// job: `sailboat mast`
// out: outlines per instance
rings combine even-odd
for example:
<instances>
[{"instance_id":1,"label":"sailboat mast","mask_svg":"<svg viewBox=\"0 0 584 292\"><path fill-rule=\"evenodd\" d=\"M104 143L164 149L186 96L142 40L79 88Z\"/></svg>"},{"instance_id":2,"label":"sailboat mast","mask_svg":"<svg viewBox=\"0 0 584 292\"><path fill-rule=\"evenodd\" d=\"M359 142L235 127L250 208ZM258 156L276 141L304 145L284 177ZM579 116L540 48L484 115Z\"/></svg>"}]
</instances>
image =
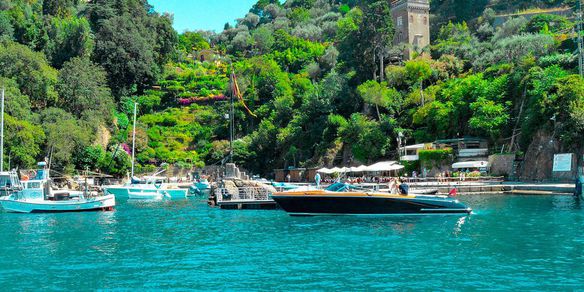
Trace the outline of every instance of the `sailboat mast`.
<instances>
[{"instance_id":1,"label":"sailboat mast","mask_svg":"<svg viewBox=\"0 0 584 292\"><path fill-rule=\"evenodd\" d=\"M0 108L1 106L0 112L1 110L0 127L0 171L4 171L4 160L3 162L4 156L4 108L5 94L5 90L3 86L1 94L1 103Z\"/></svg>"},{"instance_id":2,"label":"sailboat mast","mask_svg":"<svg viewBox=\"0 0 584 292\"><path fill-rule=\"evenodd\" d=\"M131 178L132 180L134 176L135 156L135 149L136 129L136 125L137 107L137 103L135 103L134 106L133 128L132 148L132 159L131 174Z\"/></svg>"},{"instance_id":3,"label":"sailboat mast","mask_svg":"<svg viewBox=\"0 0 584 292\"><path fill-rule=\"evenodd\" d=\"M229 113L230 121L230 151L229 158L231 163L233 163L233 150L234 128L234 100L235 88L234 81L235 83L233 68L231 68L231 73L230 80L231 84L230 105L230 115Z\"/></svg>"}]
</instances>

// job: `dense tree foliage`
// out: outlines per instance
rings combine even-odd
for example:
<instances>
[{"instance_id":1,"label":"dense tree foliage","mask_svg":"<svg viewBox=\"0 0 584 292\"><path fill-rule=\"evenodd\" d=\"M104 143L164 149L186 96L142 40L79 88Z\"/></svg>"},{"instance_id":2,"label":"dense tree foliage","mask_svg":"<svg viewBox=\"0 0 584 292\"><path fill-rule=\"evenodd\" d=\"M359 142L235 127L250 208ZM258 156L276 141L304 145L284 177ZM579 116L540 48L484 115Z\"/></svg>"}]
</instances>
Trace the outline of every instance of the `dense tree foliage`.
<instances>
[{"instance_id":1,"label":"dense tree foliage","mask_svg":"<svg viewBox=\"0 0 584 292\"><path fill-rule=\"evenodd\" d=\"M495 149L520 153L528 148L535 133L547 132L567 150L584 148L580 138L584 133L584 81L576 74L573 22L563 16L542 14L530 18L524 9L545 8L569 1L488 1L432 1L432 46L412 49L413 59L395 62L395 52L403 51L403 46L391 46L394 32L389 0L260 0L233 25L228 23L223 32L189 31L178 35L172 28L172 17L156 13L146 0L43 1L4 0L0 2L0 80L7 93L7 153L15 167L29 167L45 156L51 156L54 169L69 171L89 169L124 176L130 166L131 132L134 103L139 104L136 146L137 170L145 172L164 162L188 168L222 163L229 155L229 101L232 96L230 73L235 73L242 100L235 97L235 133L233 160L253 173L269 174L272 169L294 166L317 167L342 163L358 164L396 158L397 136L400 132L407 143L425 143L441 138L476 136L486 138Z\"/></svg>"},{"instance_id":2,"label":"dense tree foliage","mask_svg":"<svg viewBox=\"0 0 584 292\"><path fill-rule=\"evenodd\" d=\"M127 140L128 128L126 109L122 103L115 104L113 96L121 100L140 100L152 104L151 100L142 96L132 97L157 83L162 67L176 55L177 34L172 28L172 22L169 16L156 14L145 0L94 1L63 0L53 1L33 1L5 0L0 3L0 74L3 86L6 90L6 159L11 159L13 167L30 167L44 157L51 157L52 167L57 170L71 172L75 169L90 169L124 175L127 169L128 160L123 151L115 151Z\"/></svg>"}]
</instances>

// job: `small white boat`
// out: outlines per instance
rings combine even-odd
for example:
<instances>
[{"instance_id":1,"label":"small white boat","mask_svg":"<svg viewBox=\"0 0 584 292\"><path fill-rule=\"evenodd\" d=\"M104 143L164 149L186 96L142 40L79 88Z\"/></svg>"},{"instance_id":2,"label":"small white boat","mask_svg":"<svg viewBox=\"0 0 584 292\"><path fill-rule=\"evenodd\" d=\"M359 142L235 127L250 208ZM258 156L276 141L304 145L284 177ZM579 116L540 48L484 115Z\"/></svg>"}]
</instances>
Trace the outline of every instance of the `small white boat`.
<instances>
[{"instance_id":1,"label":"small white boat","mask_svg":"<svg viewBox=\"0 0 584 292\"><path fill-rule=\"evenodd\" d=\"M124 185L120 185L106 186L103 188L105 193L114 195L117 197L126 197L132 199L151 199L157 196L156 193L160 193L157 195L169 198L187 198L188 189L181 189L158 180L153 179L149 179L144 182L136 179L132 179L132 182ZM157 175L165 171L161 170L154 174Z\"/></svg>"},{"instance_id":2,"label":"small white boat","mask_svg":"<svg viewBox=\"0 0 584 292\"><path fill-rule=\"evenodd\" d=\"M147 178L145 182L134 178L135 156L136 123L137 116L137 103L134 104L133 131L132 142L132 161L130 183L122 185L103 186L104 193L113 195L117 197L122 197L132 199L145 199L147 200L167 198L186 198L188 190L175 188L163 182L160 177L156 176L166 171L162 167L159 170Z\"/></svg>"},{"instance_id":3,"label":"small white boat","mask_svg":"<svg viewBox=\"0 0 584 292\"><path fill-rule=\"evenodd\" d=\"M111 195L89 197L90 194L86 192L63 190L56 191L51 189L51 181L46 168L46 163L42 162L38 164L43 168L38 170L36 176L32 180L20 181L15 171L0 173L0 180L3 184L3 189L10 195L0 198L0 204L7 212L28 213L76 212L85 211L112 211L115 205L115 197Z\"/></svg>"}]
</instances>

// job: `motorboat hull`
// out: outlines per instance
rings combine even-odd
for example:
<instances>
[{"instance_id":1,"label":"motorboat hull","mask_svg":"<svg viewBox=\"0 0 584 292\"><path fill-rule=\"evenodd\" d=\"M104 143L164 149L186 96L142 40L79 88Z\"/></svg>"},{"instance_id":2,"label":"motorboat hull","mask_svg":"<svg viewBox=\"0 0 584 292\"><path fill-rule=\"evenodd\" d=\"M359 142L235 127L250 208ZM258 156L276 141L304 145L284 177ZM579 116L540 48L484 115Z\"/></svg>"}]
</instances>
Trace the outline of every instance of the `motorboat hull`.
<instances>
[{"instance_id":1,"label":"motorboat hull","mask_svg":"<svg viewBox=\"0 0 584 292\"><path fill-rule=\"evenodd\" d=\"M456 200L449 198L430 196L425 196L421 197L415 196L334 196L330 195L322 196L305 195L303 196L294 195L290 196L281 193L271 196L280 206L283 209L291 215L302 216L327 215L382 215L405 214L468 214L472 210Z\"/></svg>"},{"instance_id":2,"label":"motorboat hull","mask_svg":"<svg viewBox=\"0 0 584 292\"><path fill-rule=\"evenodd\" d=\"M181 199L182 199L187 197L188 189L160 189L159 191L163 193L164 196L172 198Z\"/></svg>"},{"instance_id":3,"label":"motorboat hull","mask_svg":"<svg viewBox=\"0 0 584 292\"><path fill-rule=\"evenodd\" d=\"M95 211L112 211L115 205L115 196L111 195L105 195L107 196L85 199L76 199L61 201L39 200L14 200L9 197L4 198L0 203L7 212L22 213L49 213L72 212Z\"/></svg>"},{"instance_id":4,"label":"motorboat hull","mask_svg":"<svg viewBox=\"0 0 584 292\"><path fill-rule=\"evenodd\" d=\"M104 187L104 191L109 194L112 194L118 197L134 199L151 199L157 197L156 193L161 193L157 196L168 194L172 198L186 198L188 191L187 189L170 189L164 188L158 189L153 185L147 185L143 186L124 186ZM149 198L150 195L153 198Z\"/></svg>"},{"instance_id":5,"label":"motorboat hull","mask_svg":"<svg viewBox=\"0 0 584 292\"><path fill-rule=\"evenodd\" d=\"M154 191L129 191L128 194L128 198L134 200L161 200L165 197L163 193L162 192Z\"/></svg>"}]
</instances>

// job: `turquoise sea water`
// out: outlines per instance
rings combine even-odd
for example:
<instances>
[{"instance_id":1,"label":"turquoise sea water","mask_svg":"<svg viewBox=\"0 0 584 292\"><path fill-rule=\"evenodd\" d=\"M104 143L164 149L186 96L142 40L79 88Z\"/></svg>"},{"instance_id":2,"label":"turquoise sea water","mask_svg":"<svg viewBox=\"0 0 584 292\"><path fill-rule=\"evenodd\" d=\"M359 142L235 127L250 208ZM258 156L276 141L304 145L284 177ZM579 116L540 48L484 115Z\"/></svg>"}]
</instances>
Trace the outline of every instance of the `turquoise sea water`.
<instances>
[{"instance_id":1,"label":"turquoise sea water","mask_svg":"<svg viewBox=\"0 0 584 292\"><path fill-rule=\"evenodd\" d=\"M290 217L283 211L235 211L209 208L202 199L165 202L138 203L119 200L115 212L56 214L16 214L0 213L0 285L2 289L107 290L159 289L178 290L359 290L395 289L454 290L488 289L505 290L584 290L584 204L571 197L485 196L466 196L459 199L474 208L476 213L470 216L319 217Z\"/></svg>"}]
</instances>

